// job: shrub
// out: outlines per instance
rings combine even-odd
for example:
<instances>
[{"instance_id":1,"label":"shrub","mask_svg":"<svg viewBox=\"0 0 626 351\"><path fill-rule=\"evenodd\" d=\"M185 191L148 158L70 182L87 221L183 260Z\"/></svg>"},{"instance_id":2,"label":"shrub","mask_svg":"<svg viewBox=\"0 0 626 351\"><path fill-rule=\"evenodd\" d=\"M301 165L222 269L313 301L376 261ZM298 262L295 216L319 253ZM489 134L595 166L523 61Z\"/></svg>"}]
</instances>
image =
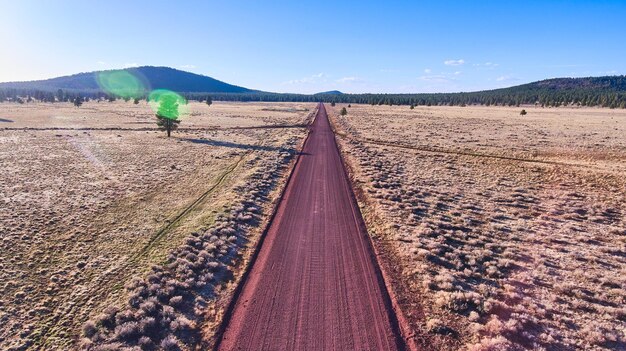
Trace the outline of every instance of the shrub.
<instances>
[{"instance_id":1,"label":"shrub","mask_svg":"<svg viewBox=\"0 0 626 351\"><path fill-rule=\"evenodd\" d=\"M524 115L528 114L527 113L525 109L522 109L520 113L520 115L524 116Z\"/></svg>"},{"instance_id":2,"label":"shrub","mask_svg":"<svg viewBox=\"0 0 626 351\"><path fill-rule=\"evenodd\" d=\"M97 330L96 324L92 321L88 321L83 325L82 329L83 335L89 338L93 337L96 334Z\"/></svg>"},{"instance_id":3,"label":"shrub","mask_svg":"<svg viewBox=\"0 0 626 351\"><path fill-rule=\"evenodd\" d=\"M167 337L162 340L160 345L164 350L169 351L176 351L181 350L180 343L180 341L173 335L168 335Z\"/></svg>"},{"instance_id":4,"label":"shrub","mask_svg":"<svg viewBox=\"0 0 626 351\"><path fill-rule=\"evenodd\" d=\"M169 304L172 306L177 306L181 305L181 304L183 300L182 296L174 296L169 300Z\"/></svg>"},{"instance_id":5,"label":"shrub","mask_svg":"<svg viewBox=\"0 0 626 351\"><path fill-rule=\"evenodd\" d=\"M436 318L432 318L427 321L426 326L427 331L431 333L438 334L448 334L453 333L453 330L444 324L440 319Z\"/></svg>"},{"instance_id":6,"label":"shrub","mask_svg":"<svg viewBox=\"0 0 626 351\"><path fill-rule=\"evenodd\" d=\"M121 341L126 341L131 340L138 337L139 331L139 324L136 322L127 322L120 325L115 329L116 340L117 339Z\"/></svg>"},{"instance_id":7,"label":"shrub","mask_svg":"<svg viewBox=\"0 0 626 351\"><path fill-rule=\"evenodd\" d=\"M154 344L152 340L150 338L146 336L142 336L139 340L138 343L142 350L150 350L154 349Z\"/></svg>"}]
</instances>

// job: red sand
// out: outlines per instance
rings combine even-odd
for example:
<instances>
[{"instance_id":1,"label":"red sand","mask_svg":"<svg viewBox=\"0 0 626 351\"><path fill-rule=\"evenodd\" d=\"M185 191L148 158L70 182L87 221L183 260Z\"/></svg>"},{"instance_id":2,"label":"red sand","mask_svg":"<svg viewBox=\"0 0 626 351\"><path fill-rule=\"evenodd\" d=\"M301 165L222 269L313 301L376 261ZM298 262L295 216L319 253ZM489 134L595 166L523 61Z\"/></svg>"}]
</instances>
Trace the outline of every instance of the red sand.
<instances>
[{"instance_id":1,"label":"red sand","mask_svg":"<svg viewBox=\"0 0 626 351\"><path fill-rule=\"evenodd\" d=\"M320 109L302 153L256 260L230 315L218 349L223 350L391 350L404 349L392 311L387 293L382 284L363 221L351 189L324 106L320 104Z\"/></svg>"}]
</instances>

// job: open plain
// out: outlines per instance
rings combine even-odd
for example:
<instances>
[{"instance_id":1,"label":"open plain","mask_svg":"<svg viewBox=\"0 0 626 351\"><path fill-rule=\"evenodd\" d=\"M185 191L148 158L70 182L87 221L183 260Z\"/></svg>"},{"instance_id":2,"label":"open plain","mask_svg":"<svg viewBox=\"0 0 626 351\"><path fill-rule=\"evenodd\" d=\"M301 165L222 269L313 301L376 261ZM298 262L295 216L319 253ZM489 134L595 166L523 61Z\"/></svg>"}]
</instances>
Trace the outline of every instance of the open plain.
<instances>
[{"instance_id":1,"label":"open plain","mask_svg":"<svg viewBox=\"0 0 626 351\"><path fill-rule=\"evenodd\" d=\"M202 277L216 291L204 291L186 299L204 299L202 319L187 315L186 329L211 329L211 322L220 312L210 313L224 282L232 279L232 268L256 240L288 164L306 133L305 124L313 111L315 104L247 103L215 103L211 105L190 102L189 113L170 139L156 129L154 114L144 101L135 105L131 102L88 102L77 108L68 103L7 103L0 105L0 262L0 348L6 350L38 349L63 350L76 346L83 335L93 337L80 342L87 348L111 341L125 341L104 332L92 333L86 321L99 315L107 307L121 309L126 305L130 288L171 259L190 239L216 227L225 230L211 237L214 253L206 253L205 263L211 265L213 272ZM223 229L234 221L240 223L237 228ZM164 334L153 339L168 339L167 329Z\"/></svg>"},{"instance_id":2,"label":"open plain","mask_svg":"<svg viewBox=\"0 0 626 351\"><path fill-rule=\"evenodd\" d=\"M486 107L424 107L351 105L346 116L339 116L340 109L347 106L338 104L329 114L334 123L343 152L352 170L352 177L366 221L391 289L414 333L414 340L423 349L505 350L530 349L563 350L613 350L626 348L626 131L626 111L594 108ZM519 115L522 108L527 109L528 115Z\"/></svg>"},{"instance_id":3,"label":"open plain","mask_svg":"<svg viewBox=\"0 0 626 351\"><path fill-rule=\"evenodd\" d=\"M317 109L313 103L190 103L188 115L170 139L156 129L154 115L146 103L91 101L78 108L66 103L2 104L0 119L0 193L2 208L0 215L0 347L7 350L124 349L185 349L214 347L225 327L221 348L264 340L267 349L300 345L349 345L362 341L367 348L384 339L341 339L347 335L360 335L358 329L327 328L316 322L317 311L302 303L257 304L246 310L247 298L283 294L294 299L296 290L307 286L325 306L342 300L323 286L355 285L344 293L357 295L365 285L354 284L355 274L319 270L332 259L319 263L321 252L342 246L327 244L331 238L346 240L349 232L371 235L376 257L368 271L380 264L385 285L370 302L352 297L347 305L366 302L399 323L407 348L428 350L619 349L626 347L626 278L626 110L525 107L529 114L521 116L517 107L424 107L351 105L326 106L368 230L339 233L319 213L331 213L338 202L321 195L328 185L305 186L309 180L296 181L288 208L278 202L297 154ZM318 122L316 141L302 151L301 173L331 180L340 177L339 163L326 152L333 138L322 134ZM255 320L284 308L307 315L311 325L291 335L271 322L249 334ZM291 213L291 220L328 225L324 230L301 224L280 231L281 219L270 222L273 213ZM269 230L266 254L250 266L265 227ZM274 266L285 266L304 279L274 277ZM312 338L314 331L335 336L326 341ZM316 210L305 212L302 199L309 199ZM368 262L366 249L363 256L345 267ZM339 305L341 319L355 317ZM279 340L265 340L267 333L277 333ZM249 268L251 283L241 279ZM334 276L320 284L310 280ZM230 300L241 287L240 300ZM276 285L258 282L276 278ZM346 117L338 112L347 106Z\"/></svg>"}]
</instances>

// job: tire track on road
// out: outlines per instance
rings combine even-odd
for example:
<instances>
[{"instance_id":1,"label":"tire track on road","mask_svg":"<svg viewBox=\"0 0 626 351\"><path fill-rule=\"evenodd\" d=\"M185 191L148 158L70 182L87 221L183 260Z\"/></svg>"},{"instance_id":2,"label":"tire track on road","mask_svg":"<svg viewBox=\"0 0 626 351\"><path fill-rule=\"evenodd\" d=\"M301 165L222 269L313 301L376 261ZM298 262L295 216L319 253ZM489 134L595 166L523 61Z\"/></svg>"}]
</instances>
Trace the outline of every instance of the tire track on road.
<instances>
[{"instance_id":1,"label":"tire track on road","mask_svg":"<svg viewBox=\"0 0 626 351\"><path fill-rule=\"evenodd\" d=\"M318 113L299 159L287 184L284 195L271 222L265 239L260 246L258 256L247 275L242 281L231 310L226 315L215 348L219 350L404 350L405 346L398 327L396 317L361 216L324 107L320 104Z\"/></svg>"}]
</instances>

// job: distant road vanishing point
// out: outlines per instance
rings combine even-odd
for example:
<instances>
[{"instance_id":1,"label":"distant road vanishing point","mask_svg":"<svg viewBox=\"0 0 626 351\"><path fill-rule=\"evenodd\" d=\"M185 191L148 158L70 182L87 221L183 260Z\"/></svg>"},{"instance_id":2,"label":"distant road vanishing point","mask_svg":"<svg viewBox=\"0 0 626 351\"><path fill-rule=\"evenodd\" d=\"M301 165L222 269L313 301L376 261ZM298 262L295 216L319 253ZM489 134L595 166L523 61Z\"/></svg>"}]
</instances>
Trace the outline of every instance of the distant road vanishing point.
<instances>
[{"instance_id":1,"label":"distant road vanishing point","mask_svg":"<svg viewBox=\"0 0 626 351\"><path fill-rule=\"evenodd\" d=\"M382 283L363 221L349 182L324 105L320 103L318 113L273 220L257 257L230 314L226 318L226 326L217 347L221 350L399 350L404 348L387 293Z\"/></svg>"}]
</instances>

